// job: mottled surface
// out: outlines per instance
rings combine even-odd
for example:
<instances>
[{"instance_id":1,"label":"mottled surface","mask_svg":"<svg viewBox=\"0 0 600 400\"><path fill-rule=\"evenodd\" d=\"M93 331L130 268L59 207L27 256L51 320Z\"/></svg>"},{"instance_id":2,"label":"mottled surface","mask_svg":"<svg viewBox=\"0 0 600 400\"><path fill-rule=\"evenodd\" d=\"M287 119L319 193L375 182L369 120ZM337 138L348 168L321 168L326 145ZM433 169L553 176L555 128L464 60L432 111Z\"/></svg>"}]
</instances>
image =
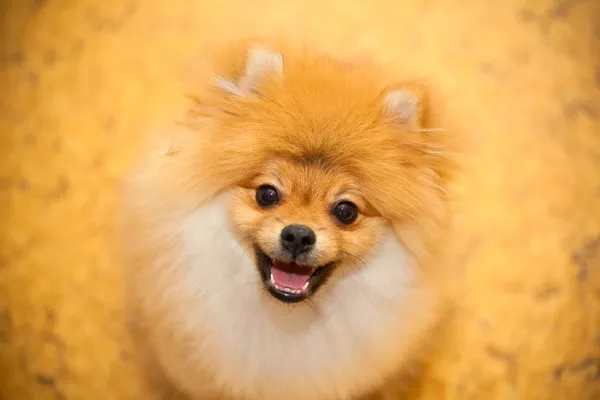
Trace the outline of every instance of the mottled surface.
<instances>
[{"instance_id":1,"label":"mottled surface","mask_svg":"<svg viewBox=\"0 0 600 400\"><path fill-rule=\"evenodd\" d=\"M143 1L3 0L0 27L0 126L3 166L0 177L0 399L152 399L142 389L135 366L129 359L129 342L123 312L120 262L114 252L113 238L116 183L138 151L143 128L165 117L186 91L175 78L183 62L215 40L252 33L286 35L342 55L369 54L412 78L425 78L434 89L433 101L436 125L463 134L468 145L462 157L468 170L456 185L456 232L450 245L448 290L457 289L459 303L413 399L600 399L600 4L597 0L527 1L508 0L502 2L431 0L398 2L379 0L281 1L201 0Z\"/></svg>"}]
</instances>

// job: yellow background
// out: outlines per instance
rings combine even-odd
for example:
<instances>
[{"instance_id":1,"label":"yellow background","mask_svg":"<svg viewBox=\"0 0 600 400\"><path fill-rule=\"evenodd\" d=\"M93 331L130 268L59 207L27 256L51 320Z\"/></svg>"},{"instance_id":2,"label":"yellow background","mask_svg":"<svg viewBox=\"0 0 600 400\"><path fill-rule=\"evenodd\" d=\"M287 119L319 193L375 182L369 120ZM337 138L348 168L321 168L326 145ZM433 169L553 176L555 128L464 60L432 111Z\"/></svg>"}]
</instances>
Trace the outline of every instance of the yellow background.
<instances>
[{"instance_id":1,"label":"yellow background","mask_svg":"<svg viewBox=\"0 0 600 400\"><path fill-rule=\"evenodd\" d=\"M121 267L113 243L116 184L137 153L144 129L162 120L187 91L180 81L181 66L215 41L251 34L284 35L339 54L371 56L412 78L422 78L431 84L437 124L466 136L468 145L461 157L468 169L456 184L456 229L450 247L448 290L457 292L458 304L412 397L419 400L462 399L600 399L600 3L596 0L525 1L437 0L408 1L360 0L218 0L102 0L2 0L0 64L0 141L2 148L0 186L0 399L153 399L140 387L139 373L131 359L122 301Z\"/></svg>"}]
</instances>

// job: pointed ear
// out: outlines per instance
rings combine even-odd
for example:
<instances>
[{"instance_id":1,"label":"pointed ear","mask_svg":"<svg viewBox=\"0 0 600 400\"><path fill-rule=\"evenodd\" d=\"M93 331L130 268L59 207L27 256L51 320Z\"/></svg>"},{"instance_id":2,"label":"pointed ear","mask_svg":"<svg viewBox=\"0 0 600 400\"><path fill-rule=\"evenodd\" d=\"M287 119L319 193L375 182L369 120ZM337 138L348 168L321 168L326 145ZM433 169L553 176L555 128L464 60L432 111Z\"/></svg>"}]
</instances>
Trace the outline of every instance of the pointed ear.
<instances>
[{"instance_id":1,"label":"pointed ear","mask_svg":"<svg viewBox=\"0 0 600 400\"><path fill-rule=\"evenodd\" d=\"M237 82L233 82L224 78L216 77L217 84L224 90L231 94L240 95L240 96L250 94L255 90L261 79L270 74L283 75L283 59L281 54L262 46L253 46L248 52L248 54L242 75Z\"/></svg>"},{"instance_id":2,"label":"pointed ear","mask_svg":"<svg viewBox=\"0 0 600 400\"><path fill-rule=\"evenodd\" d=\"M416 85L400 85L389 89L384 98L384 112L387 118L402 125L413 128L417 128L422 126L425 109L425 92L423 87Z\"/></svg>"}]
</instances>

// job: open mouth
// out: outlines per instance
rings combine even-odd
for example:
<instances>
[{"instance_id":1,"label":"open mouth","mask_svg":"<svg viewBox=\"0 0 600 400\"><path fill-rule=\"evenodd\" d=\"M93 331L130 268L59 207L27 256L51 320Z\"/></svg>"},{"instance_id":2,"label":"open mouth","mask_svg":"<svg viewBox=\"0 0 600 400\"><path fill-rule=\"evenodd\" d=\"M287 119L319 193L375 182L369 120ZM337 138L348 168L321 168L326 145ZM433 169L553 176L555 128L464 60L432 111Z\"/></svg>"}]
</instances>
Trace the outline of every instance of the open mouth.
<instances>
[{"instance_id":1,"label":"open mouth","mask_svg":"<svg viewBox=\"0 0 600 400\"><path fill-rule=\"evenodd\" d=\"M282 302L291 303L301 302L313 294L326 280L330 275L333 269L334 263L314 267L282 262L273 259L268 256L259 248L255 247L258 268L265 285L270 294Z\"/></svg>"}]
</instances>

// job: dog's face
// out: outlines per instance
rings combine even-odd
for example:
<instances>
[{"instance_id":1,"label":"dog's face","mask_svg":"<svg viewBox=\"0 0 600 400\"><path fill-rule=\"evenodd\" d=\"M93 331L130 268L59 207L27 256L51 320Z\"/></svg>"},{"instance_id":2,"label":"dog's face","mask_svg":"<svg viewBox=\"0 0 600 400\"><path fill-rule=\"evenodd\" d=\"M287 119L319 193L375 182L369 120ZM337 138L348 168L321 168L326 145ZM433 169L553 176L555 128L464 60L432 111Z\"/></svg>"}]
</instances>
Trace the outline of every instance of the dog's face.
<instances>
[{"instance_id":1,"label":"dog's face","mask_svg":"<svg viewBox=\"0 0 600 400\"><path fill-rule=\"evenodd\" d=\"M421 91L408 85L381 84L382 78L369 69L364 70L322 59L292 59L286 67L282 54L259 48L251 51L243 66L225 78L215 78L220 92L201 104L213 125L200 158L207 161L199 168L205 175L201 178L204 183L209 176L219 180L220 190L235 192L230 209L230 215L242 246L253 250L260 277L272 295L283 302L300 302L316 292L336 268L347 268L366 264L364 259L377 243L379 233L387 226L414 226L434 214L441 199L438 171L446 159L438 154L436 138L426 136L420 129L423 109Z\"/></svg>"},{"instance_id":2,"label":"dog's face","mask_svg":"<svg viewBox=\"0 0 600 400\"><path fill-rule=\"evenodd\" d=\"M285 302L299 302L310 296L324 284L335 268L359 267L364 263L363 258L376 243L377 234L385 227L386 222L370 205L367 197L361 191L357 181L347 174L336 170L321 159L297 161L275 158L265 169L264 173L254 178L247 187L237 189L230 208L231 217L245 245L255 252L256 263L261 278L269 292L278 299Z\"/></svg>"}]
</instances>

